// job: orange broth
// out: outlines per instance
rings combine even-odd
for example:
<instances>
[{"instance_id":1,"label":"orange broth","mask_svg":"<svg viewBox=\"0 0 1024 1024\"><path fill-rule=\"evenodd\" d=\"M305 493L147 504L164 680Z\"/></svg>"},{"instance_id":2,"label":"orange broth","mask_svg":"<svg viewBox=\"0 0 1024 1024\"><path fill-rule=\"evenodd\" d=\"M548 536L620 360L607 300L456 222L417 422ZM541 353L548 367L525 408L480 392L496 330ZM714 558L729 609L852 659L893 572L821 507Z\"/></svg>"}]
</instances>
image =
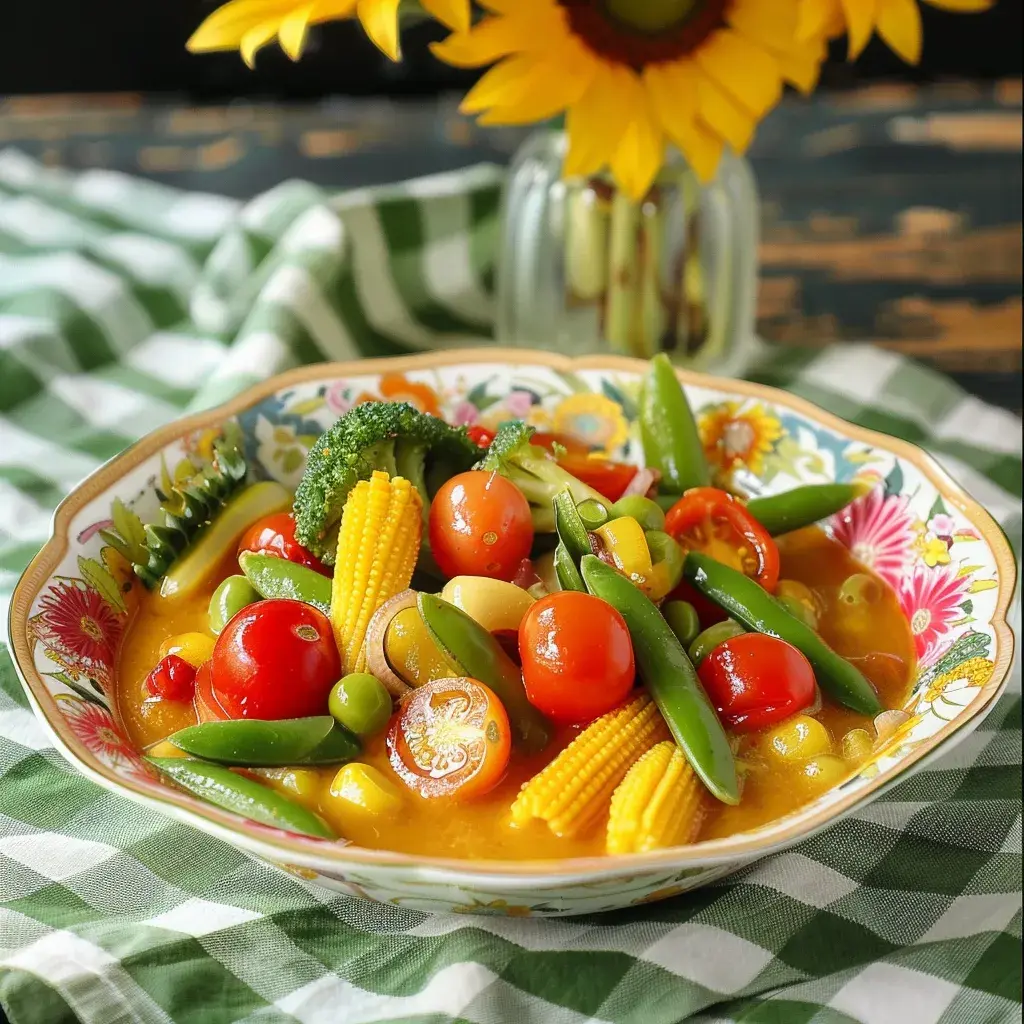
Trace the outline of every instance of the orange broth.
<instances>
[{"instance_id":1,"label":"orange broth","mask_svg":"<svg viewBox=\"0 0 1024 1024\"><path fill-rule=\"evenodd\" d=\"M389 765L382 735L369 742L360 760L381 770L406 797L406 810L395 820L380 820L342 815L328 793L336 768L317 768L316 794L301 801L324 816L341 835L359 845L428 856L521 860L597 855L604 852L603 828L578 838L555 837L539 820L522 829L509 824L509 809L521 785L544 766L580 731L574 727L559 729L548 749L530 758L514 752L505 778L493 791L473 801L427 800L408 791ZM865 572L848 551L814 526L779 539L783 578L800 581L813 591L820 610L819 633L839 653L853 660L876 687L884 706L901 708L915 668L913 637L892 590L878 579L878 595L868 608L838 601L839 586L852 574ZM171 636L192 631L208 633L207 604L218 582L238 569L229 556L198 593L185 600L167 600L154 593L142 594L126 635L116 676L118 713L133 741L145 749L198 720L192 706L147 698L143 680L158 661L161 644ZM757 733L742 737L737 755L746 768L741 804L732 808L711 801L700 839L723 837L751 829L795 810L835 783L805 778L799 766L766 761L759 754ZM826 701L815 717L829 730L836 755L843 735L853 728L872 729L871 719ZM848 774L857 766L848 761Z\"/></svg>"}]
</instances>

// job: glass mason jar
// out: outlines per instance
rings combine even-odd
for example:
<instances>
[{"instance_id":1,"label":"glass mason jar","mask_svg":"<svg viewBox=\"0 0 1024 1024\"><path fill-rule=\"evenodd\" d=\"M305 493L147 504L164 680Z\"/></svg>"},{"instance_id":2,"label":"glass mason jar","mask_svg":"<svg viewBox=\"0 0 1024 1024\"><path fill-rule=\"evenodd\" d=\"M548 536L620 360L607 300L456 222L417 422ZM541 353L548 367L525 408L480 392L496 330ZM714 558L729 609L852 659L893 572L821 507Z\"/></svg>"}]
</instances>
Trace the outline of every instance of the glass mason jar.
<instances>
[{"instance_id":1,"label":"glass mason jar","mask_svg":"<svg viewBox=\"0 0 1024 1024\"><path fill-rule=\"evenodd\" d=\"M617 190L608 176L563 180L561 168L568 140L561 130L542 130L533 134L514 157L505 193L498 264L496 337L499 344L555 350L566 354L613 353L647 357L665 350L678 364L726 372L739 363L754 327L759 209L754 179L747 161L726 154L714 181L703 186L678 152L672 150L649 193L638 203Z\"/></svg>"}]
</instances>

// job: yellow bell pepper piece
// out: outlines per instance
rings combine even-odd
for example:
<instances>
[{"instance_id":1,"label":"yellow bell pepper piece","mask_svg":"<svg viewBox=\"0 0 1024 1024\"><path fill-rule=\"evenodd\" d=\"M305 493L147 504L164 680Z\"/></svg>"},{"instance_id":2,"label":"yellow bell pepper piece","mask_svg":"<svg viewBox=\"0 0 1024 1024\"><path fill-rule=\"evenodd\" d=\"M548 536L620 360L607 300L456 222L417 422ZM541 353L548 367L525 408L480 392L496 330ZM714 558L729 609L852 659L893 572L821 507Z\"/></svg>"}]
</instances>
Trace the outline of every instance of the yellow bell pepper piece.
<instances>
[{"instance_id":1,"label":"yellow bell pepper piece","mask_svg":"<svg viewBox=\"0 0 1024 1024\"><path fill-rule=\"evenodd\" d=\"M441 598L459 608L490 632L509 631L516 632L535 599L525 590L512 583L485 577L473 576L459 576L450 580L441 592Z\"/></svg>"},{"instance_id":2,"label":"yellow bell pepper piece","mask_svg":"<svg viewBox=\"0 0 1024 1024\"><path fill-rule=\"evenodd\" d=\"M351 761L339 769L331 784L329 794L339 813L351 812L376 817L393 817L402 811L404 801L398 788L377 769L369 765Z\"/></svg>"}]
</instances>

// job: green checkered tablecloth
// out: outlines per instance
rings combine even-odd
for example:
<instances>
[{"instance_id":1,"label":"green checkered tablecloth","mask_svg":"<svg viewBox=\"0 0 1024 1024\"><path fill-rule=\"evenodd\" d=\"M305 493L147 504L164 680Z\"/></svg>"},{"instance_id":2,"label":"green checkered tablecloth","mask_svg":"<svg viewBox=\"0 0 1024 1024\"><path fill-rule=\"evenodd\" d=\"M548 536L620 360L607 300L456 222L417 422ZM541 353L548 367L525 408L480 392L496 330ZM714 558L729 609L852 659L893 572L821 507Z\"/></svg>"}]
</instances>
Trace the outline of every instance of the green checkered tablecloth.
<instances>
[{"instance_id":1,"label":"green checkered tablecloth","mask_svg":"<svg viewBox=\"0 0 1024 1024\"><path fill-rule=\"evenodd\" d=\"M439 1022L578 1024L587 1021L658 1024L683 1020L834 1024L994 1024L1021 1020L1021 704L1019 674L985 723L954 752L815 839L703 890L665 902L601 916L554 921L427 915L323 892L98 788L77 774L51 747L27 706L6 652L0 649L0 1003L13 1024L157 1024ZM105 172L70 175L0 152L0 607L47 531L51 508L81 477L148 429L295 363L468 344L489 332L499 172L487 167L386 189L329 196L307 184L290 182L244 205L211 195L183 194ZM810 354L773 352L752 361L748 376L797 391L850 419L925 444L999 518L1019 551L1021 436L1019 420L966 396L948 381L879 350L857 346Z\"/></svg>"}]
</instances>

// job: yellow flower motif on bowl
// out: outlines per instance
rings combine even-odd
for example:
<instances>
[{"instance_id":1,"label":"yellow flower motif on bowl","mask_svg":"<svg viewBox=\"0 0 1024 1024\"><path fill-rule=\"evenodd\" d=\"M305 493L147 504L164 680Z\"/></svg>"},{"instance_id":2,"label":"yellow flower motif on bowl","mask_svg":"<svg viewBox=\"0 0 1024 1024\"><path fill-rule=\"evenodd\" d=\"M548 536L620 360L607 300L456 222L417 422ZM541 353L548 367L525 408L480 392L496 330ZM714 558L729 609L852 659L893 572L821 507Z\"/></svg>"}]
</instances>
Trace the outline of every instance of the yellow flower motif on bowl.
<instances>
[{"instance_id":1,"label":"yellow flower motif on bowl","mask_svg":"<svg viewBox=\"0 0 1024 1024\"><path fill-rule=\"evenodd\" d=\"M571 437L595 449L603 450L609 456L627 440L629 433L629 425L619 404L606 396L595 393L579 393L570 396L561 401L553 413L551 422L553 432Z\"/></svg>"},{"instance_id":2,"label":"yellow flower motif on bowl","mask_svg":"<svg viewBox=\"0 0 1024 1024\"><path fill-rule=\"evenodd\" d=\"M476 900L468 904L453 906L452 911L459 914L472 913L496 916L521 917L531 917L534 909L529 906L510 904L505 899L498 899L485 902Z\"/></svg>"},{"instance_id":3,"label":"yellow flower motif on bowl","mask_svg":"<svg viewBox=\"0 0 1024 1024\"><path fill-rule=\"evenodd\" d=\"M950 564L950 557L948 543L929 532L921 532L914 545L921 558L927 566L933 568L940 565Z\"/></svg>"},{"instance_id":4,"label":"yellow flower motif on bowl","mask_svg":"<svg viewBox=\"0 0 1024 1024\"><path fill-rule=\"evenodd\" d=\"M740 403L728 401L713 407L699 417L699 429L706 456L711 467L724 473L743 467L755 474L762 473L764 460L785 432L779 420L768 412L762 404L756 403L744 408Z\"/></svg>"}]
</instances>

